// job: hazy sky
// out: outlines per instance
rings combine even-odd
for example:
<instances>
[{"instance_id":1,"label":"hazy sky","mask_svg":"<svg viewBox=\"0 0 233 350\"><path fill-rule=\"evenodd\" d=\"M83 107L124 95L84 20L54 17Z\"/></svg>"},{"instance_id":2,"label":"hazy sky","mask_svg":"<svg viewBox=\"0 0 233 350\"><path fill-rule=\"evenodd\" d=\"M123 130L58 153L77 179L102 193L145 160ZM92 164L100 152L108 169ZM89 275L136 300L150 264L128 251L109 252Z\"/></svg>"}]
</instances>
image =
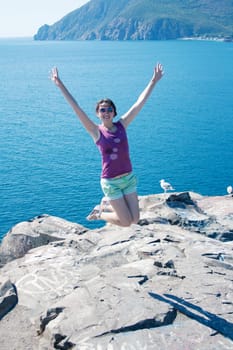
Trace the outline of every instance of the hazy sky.
<instances>
[{"instance_id":1,"label":"hazy sky","mask_svg":"<svg viewBox=\"0 0 233 350\"><path fill-rule=\"evenodd\" d=\"M38 28L44 24L53 24L68 13L80 7L90 0L0 0L0 37L31 37L37 32Z\"/></svg>"}]
</instances>

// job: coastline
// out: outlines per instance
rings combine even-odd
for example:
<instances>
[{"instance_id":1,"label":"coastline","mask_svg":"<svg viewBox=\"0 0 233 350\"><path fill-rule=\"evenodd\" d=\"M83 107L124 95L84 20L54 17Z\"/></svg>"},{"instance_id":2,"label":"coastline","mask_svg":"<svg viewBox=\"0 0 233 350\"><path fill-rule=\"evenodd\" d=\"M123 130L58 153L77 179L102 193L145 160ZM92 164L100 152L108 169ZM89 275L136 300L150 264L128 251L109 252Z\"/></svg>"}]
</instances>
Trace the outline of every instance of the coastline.
<instances>
[{"instance_id":1,"label":"coastline","mask_svg":"<svg viewBox=\"0 0 233 350\"><path fill-rule=\"evenodd\" d=\"M0 288L1 350L14 349L20 350L31 349L81 349L86 350L103 349L122 350L128 348L135 350L153 350L155 344L161 344L160 350L172 348L177 344L176 349L192 348L195 343L200 350L230 349L233 343L232 326L233 319L232 308L232 283L233 197L228 195L210 197L191 192L142 196L139 199L142 220L136 225L121 229L111 224L96 230L88 230L81 226L56 217L42 216L15 226L11 231L0 254L1 262L5 262L1 269Z\"/></svg>"},{"instance_id":2,"label":"coastline","mask_svg":"<svg viewBox=\"0 0 233 350\"><path fill-rule=\"evenodd\" d=\"M202 36L199 36L195 37L185 37L177 39L177 40L190 41L208 41L225 42L233 42L233 38L231 37L212 37Z\"/></svg>"}]
</instances>

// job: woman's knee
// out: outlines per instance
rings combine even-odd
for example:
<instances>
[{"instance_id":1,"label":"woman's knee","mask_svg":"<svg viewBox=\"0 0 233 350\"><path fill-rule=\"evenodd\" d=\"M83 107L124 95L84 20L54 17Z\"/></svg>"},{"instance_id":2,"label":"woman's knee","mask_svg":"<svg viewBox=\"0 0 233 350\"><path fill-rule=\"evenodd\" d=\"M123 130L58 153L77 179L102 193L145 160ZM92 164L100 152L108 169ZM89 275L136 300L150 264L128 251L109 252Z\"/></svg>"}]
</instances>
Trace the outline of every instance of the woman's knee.
<instances>
[{"instance_id":1,"label":"woman's knee","mask_svg":"<svg viewBox=\"0 0 233 350\"><path fill-rule=\"evenodd\" d=\"M137 224L139 220L139 213L135 213L132 217L132 215L130 215L126 218L124 218L121 220L122 226L127 227L131 226L133 224Z\"/></svg>"},{"instance_id":2,"label":"woman's knee","mask_svg":"<svg viewBox=\"0 0 233 350\"><path fill-rule=\"evenodd\" d=\"M119 220L122 226L125 227L129 227L133 222L131 221L133 221L131 216L126 216L122 217L119 217Z\"/></svg>"},{"instance_id":3,"label":"woman's knee","mask_svg":"<svg viewBox=\"0 0 233 350\"><path fill-rule=\"evenodd\" d=\"M129 201L124 198L120 198L120 199L110 201L110 203L118 218L121 227L128 227L132 224L137 224L139 220L138 200L133 198Z\"/></svg>"},{"instance_id":4,"label":"woman's knee","mask_svg":"<svg viewBox=\"0 0 233 350\"><path fill-rule=\"evenodd\" d=\"M124 213L124 216L120 217L119 218L121 222L122 226L127 227L131 226L133 224L137 224L139 220L139 212L135 211L133 213L129 211L128 211Z\"/></svg>"},{"instance_id":5,"label":"woman's knee","mask_svg":"<svg viewBox=\"0 0 233 350\"><path fill-rule=\"evenodd\" d=\"M134 217L132 219L132 224L138 224L140 217L139 213L134 214Z\"/></svg>"}]
</instances>

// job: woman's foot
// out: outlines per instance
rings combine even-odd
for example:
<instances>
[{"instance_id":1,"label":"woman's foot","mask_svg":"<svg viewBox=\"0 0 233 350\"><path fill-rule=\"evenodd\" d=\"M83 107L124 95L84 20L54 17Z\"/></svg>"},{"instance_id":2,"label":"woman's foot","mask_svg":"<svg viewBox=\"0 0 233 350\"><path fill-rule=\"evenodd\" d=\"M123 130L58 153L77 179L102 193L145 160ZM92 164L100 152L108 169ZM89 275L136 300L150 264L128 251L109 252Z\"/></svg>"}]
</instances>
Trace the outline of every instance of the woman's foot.
<instances>
[{"instance_id":1,"label":"woman's foot","mask_svg":"<svg viewBox=\"0 0 233 350\"><path fill-rule=\"evenodd\" d=\"M101 208L101 211L106 212L111 212L113 211L109 200L105 197L103 197L100 204Z\"/></svg>"},{"instance_id":2,"label":"woman's foot","mask_svg":"<svg viewBox=\"0 0 233 350\"><path fill-rule=\"evenodd\" d=\"M88 221L96 220L100 220L101 212L101 207L102 206L98 205L97 206L96 205L92 211L91 212L86 218Z\"/></svg>"}]
</instances>

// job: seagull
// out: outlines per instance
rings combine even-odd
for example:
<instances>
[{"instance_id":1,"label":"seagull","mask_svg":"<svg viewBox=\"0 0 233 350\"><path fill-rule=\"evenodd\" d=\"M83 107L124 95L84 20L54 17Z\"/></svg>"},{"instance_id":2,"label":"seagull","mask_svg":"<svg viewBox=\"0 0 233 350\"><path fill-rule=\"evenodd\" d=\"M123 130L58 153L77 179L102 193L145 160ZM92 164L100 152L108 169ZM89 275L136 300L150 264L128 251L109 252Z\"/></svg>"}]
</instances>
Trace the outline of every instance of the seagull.
<instances>
[{"instance_id":1,"label":"seagull","mask_svg":"<svg viewBox=\"0 0 233 350\"><path fill-rule=\"evenodd\" d=\"M162 179L160 181L160 185L161 187L164 191L165 194L168 190L169 191L175 190L171 185L171 184L167 182L166 183L164 179Z\"/></svg>"},{"instance_id":2,"label":"seagull","mask_svg":"<svg viewBox=\"0 0 233 350\"><path fill-rule=\"evenodd\" d=\"M233 190L232 186L228 186L227 189L227 193L229 194L233 194Z\"/></svg>"}]
</instances>

